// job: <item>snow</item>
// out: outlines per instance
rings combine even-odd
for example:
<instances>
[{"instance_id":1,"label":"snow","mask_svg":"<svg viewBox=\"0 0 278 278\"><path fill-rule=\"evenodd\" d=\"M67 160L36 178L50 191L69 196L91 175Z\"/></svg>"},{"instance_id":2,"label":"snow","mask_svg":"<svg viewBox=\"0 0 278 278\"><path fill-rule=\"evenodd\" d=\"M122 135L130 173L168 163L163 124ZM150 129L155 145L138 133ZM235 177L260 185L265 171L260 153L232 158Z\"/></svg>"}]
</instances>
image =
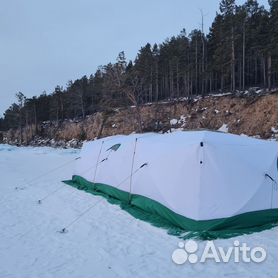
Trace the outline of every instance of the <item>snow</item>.
<instances>
[{"instance_id":1,"label":"snow","mask_svg":"<svg viewBox=\"0 0 278 278\"><path fill-rule=\"evenodd\" d=\"M267 259L262 263L216 263L212 261L203 263L176 265L171 260L172 253L177 247L180 240L176 237L168 235L165 230L154 227L149 224L136 219L115 205L110 204L102 198L75 189L60 182L61 180L70 178L74 168L74 158L78 157L80 150L24 147L20 148L6 145L0 145L0 173L1 177L0 218L0 277L217 277L272 277L277 276L277 228L246 236L236 237L241 242L245 242L250 246L261 246L267 249ZM91 205L96 204L94 208L68 228L68 233L62 234L57 232L71 222ZM216 240L215 245L225 247L233 246L234 238L226 240ZM40 205L36 202L61 187L61 189L46 199ZM203 248L206 242L199 241L199 248ZM56 167L58 171L48 172ZM18 186L23 190L14 190ZM65 164L63 168L57 168Z\"/></svg>"},{"instance_id":2,"label":"snow","mask_svg":"<svg viewBox=\"0 0 278 278\"><path fill-rule=\"evenodd\" d=\"M231 95L233 94L231 92L227 92L227 93L211 94L209 96L217 97L221 97Z\"/></svg>"},{"instance_id":3,"label":"snow","mask_svg":"<svg viewBox=\"0 0 278 278\"><path fill-rule=\"evenodd\" d=\"M173 126L178 125L176 124L181 124L183 128L186 123L186 119L187 117L183 115L181 115L179 119L171 119L170 121L170 125ZM182 130L184 129L180 129L178 130Z\"/></svg>"},{"instance_id":4,"label":"snow","mask_svg":"<svg viewBox=\"0 0 278 278\"><path fill-rule=\"evenodd\" d=\"M181 127L179 128L171 128L171 132L180 132L185 130Z\"/></svg>"},{"instance_id":5,"label":"snow","mask_svg":"<svg viewBox=\"0 0 278 278\"><path fill-rule=\"evenodd\" d=\"M227 124L223 124L218 130L218 131L227 133L228 131L228 125Z\"/></svg>"},{"instance_id":6,"label":"snow","mask_svg":"<svg viewBox=\"0 0 278 278\"><path fill-rule=\"evenodd\" d=\"M179 120L178 123L180 124L184 124L186 121L187 116L181 115Z\"/></svg>"},{"instance_id":7,"label":"snow","mask_svg":"<svg viewBox=\"0 0 278 278\"><path fill-rule=\"evenodd\" d=\"M178 122L178 120L176 119L171 119L170 121L170 125L176 125Z\"/></svg>"},{"instance_id":8,"label":"snow","mask_svg":"<svg viewBox=\"0 0 278 278\"><path fill-rule=\"evenodd\" d=\"M277 129L274 127L272 127L271 130L273 133L278 133L278 129Z\"/></svg>"}]
</instances>

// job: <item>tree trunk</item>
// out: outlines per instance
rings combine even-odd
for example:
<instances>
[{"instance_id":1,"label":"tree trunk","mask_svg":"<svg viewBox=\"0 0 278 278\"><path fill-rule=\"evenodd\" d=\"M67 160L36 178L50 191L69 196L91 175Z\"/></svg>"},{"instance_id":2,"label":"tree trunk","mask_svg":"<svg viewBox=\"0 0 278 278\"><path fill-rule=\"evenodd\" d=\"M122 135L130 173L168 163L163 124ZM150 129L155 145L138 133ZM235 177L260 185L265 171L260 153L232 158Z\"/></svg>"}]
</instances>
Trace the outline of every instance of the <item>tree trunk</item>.
<instances>
[{"instance_id":1,"label":"tree trunk","mask_svg":"<svg viewBox=\"0 0 278 278\"><path fill-rule=\"evenodd\" d=\"M187 79L187 75L188 74L184 73L184 78L183 76L184 82L184 92L185 94L183 95L187 96L188 94L188 90Z\"/></svg>"},{"instance_id":2,"label":"tree trunk","mask_svg":"<svg viewBox=\"0 0 278 278\"><path fill-rule=\"evenodd\" d=\"M27 110L25 113L25 133L24 131L25 137L25 141L28 146L29 141L28 138L29 140L28 135L28 131L30 130L32 134L32 126L29 126L29 116Z\"/></svg>"},{"instance_id":3,"label":"tree trunk","mask_svg":"<svg viewBox=\"0 0 278 278\"><path fill-rule=\"evenodd\" d=\"M22 120L22 113L21 108L19 114L19 118L20 132L20 146L22 143L23 139L23 135Z\"/></svg>"},{"instance_id":4,"label":"tree trunk","mask_svg":"<svg viewBox=\"0 0 278 278\"><path fill-rule=\"evenodd\" d=\"M262 63L261 61L262 65L262 69L263 77L263 84L265 89L266 87L266 68L265 61L265 57L262 57L261 59Z\"/></svg>"},{"instance_id":5,"label":"tree trunk","mask_svg":"<svg viewBox=\"0 0 278 278\"><path fill-rule=\"evenodd\" d=\"M267 72L268 86L268 90L272 89L271 88L271 82L272 66L272 58L270 53L268 53L267 64Z\"/></svg>"},{"instance_id":6,"label":"tree trunk","mask_svg":"<svg viewBox=\"0 0 278 278\"><path fill-rule=\"evenodd\" d=\"M144 132L143 131L142 123L141 110L138 104L136 104L135 108L136 106L136 110L137 120L139 131L138 129L139 133L140 133Z\"/></svg>"},{"instance_id":7,"label":"tree trunk","mask_svg":"<svg viewBox=\"0 0 278 278\"><path fill-rule=\"evenodd\" d=\"M159 82L158 73L158 63L156 60L155 67L155 101L158 102L159 94L159 89L158 80Z\"/></svg>"},{"instance_id":8,"label":"tree trunk","mask_svg":"<svg viewBox=\"0 0 278 278\"><path fill-rule=\"evenodd\" d=\"M239 61L239 66L238 81L239 79L238 84L240 89L242 90L242 61Z\"/></svg>"},{"instance_id":9,"label":"tree trunk","mask_svg":"<svg viewBox=\"0 0 278 278\"><path fill-rule=\"evenodd\" d=\"M151 102L153 101L153 69L151 66L151 72L150 81L149 92L149 96L148 101Z\"/></svg>"},{"instance_id":10,"label":"tree trunk","mask_svg":"<svg viewBox=\"0 0 278 278\"><path fill-rule=\"evenodd\" d=\"M82 93L80 96L80 102L82 114L82 115L83 120L85 118L85 114L84 103Z\"/></svg>"},{"instance_id":11,"label":"tree trunk","mask_svg":"<svg viewBox=\"0 0 278 278\"><path fill-rule=\"evenodd\" d=\"M232 37L231 44L232 42L231 51L231 91L234 92L235 90L235 53L234 36L234 29L232 26Z\"/></svg>"},{"instance_id":12,"label":"tree trunk","mask_svg":"<svg viewBox=\"0 0 278 278\"><path fill-rule=\"evenodd\" d=\"M37 113L36 104L34 103L33 111L34 115L34 119L35 129L35 135L39 134L38 133L38 128L37 117Z\"/></svg>"},{"instance_id":13,"label":"tree trunk","mask_svg":"<svg viewBox=\"0 0 278 278\"><path fill-rule=\"evenodd\" d=\"M103 115L102 118L102 120L99 128L97 132L97 136L95 136L99 139L101 137L103 130L103 129L108 118L108 117L107 115Z\"/></svg>"},{"instance_id":14,"label":"tree trunk","mask_svg":"<svg viewBox=\"0 0 278 278\"><path fill-rule=\"evenodd\" d=\"M195 94L198 95L198 44L197 39L196 37L195 53Z\"/></svg>"},{"instance_id":15,"label":"tree trunk","mask_svg":"<svg viewBox=\"0 0 278 278\"><path fill-rule=\"evenodd\" d=\"M64 98L60 97L60 104L61 118L63 121L64 117L64 110L63 99Z\"/></svg>"},{"instance_id":16,"label":"tree trunk","mask_svg":"<svg viewBox=\"0 0 278 278\"><path fill-rule=\"evenodd\" d=\"M224 88L224 78L223 69L222 67L221 74L221 82L220 80L221 84L220 86L222 92Z\"/></svg>"},{"instance_id":17,"label":"tree trunk","mask_svg":"<svg viewBox=\"0 0 278 278\"><path fill-rule=\"evenodd\" d=\"M212 90L212 73L213 75L212 71L210 74L209 72L209 91L211 94Z\"/></svg>"},{"instance_id":18,"label":"tree trunk","mask_svg":"<svg viewBox=\"0 0 278 278\"><path fill-rule=\"evenodd\" d=\"M169 71L170 85L169 83L170 89L170 99L174 98L173 97L173 86L174 88L173 79L173 72L171 62L169 62Z\"/></svg>"},{"instance_id":19,"label":"tree trunk","mask_svg":"<svg viewBox=\"0 0 278 278\"><path fill-rule=\"evenodd\" d=\"M205 83L204 85L205 79L204 77L205 73L205 45L204 36L202 32L202 68L201 81L202 85L201 89L202 95L203 97L205 93Z\"/></svg>"},{"instance_id":20,"label":"tree trunk","mask_svg":"<svg viewBox=\"0 0 278 278\"><path fill-rule=\"evenodd\" d=\"M245 88L245 56L246 50L245 46L246 42L246 37L245 24L244 22L243 31L243 43L242 48L243 46L242 51L243 51L242 60L242 89L244 92Z\"/></svg>"},{"instance_id":21,"label":"tree trunk","mask_svg":"<svg viewBox=\"0 0 278 278\"><path fill-rule=\"evenodd\" d=\"M177 97L179 98L180 97L179 82L179 64L177 60L176 65L176 86L177 90L176 88L177 92Z\"/></svg>"},{"instance_id":22,"label":"tree trunk","mask_svg":"<svg viewBox=\"0 0 278 278\"><path fill-rule=\"evenodd\" d=\"M258 83L258 72L257 67L258 69L257 57L255 57L255 68L254 66L255 70L255 78L254 83L256 87Z\"/></svg>"}]
</instances>

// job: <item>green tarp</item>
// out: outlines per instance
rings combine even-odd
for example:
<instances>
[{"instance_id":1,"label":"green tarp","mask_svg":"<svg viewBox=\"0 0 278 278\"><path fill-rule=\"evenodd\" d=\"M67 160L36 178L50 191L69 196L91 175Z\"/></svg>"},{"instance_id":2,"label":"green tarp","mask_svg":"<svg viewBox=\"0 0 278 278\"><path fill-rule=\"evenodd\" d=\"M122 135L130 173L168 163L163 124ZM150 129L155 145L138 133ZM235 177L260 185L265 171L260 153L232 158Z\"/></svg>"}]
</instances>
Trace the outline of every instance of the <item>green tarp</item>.
<instances>
[{"instance_id":1,"label":"green tarp","mask_svg":"<svg viewBox=\"0 0 278 278\"><path fill-rule=\"evenodd\" d=\"M100 195L106 198L110 203L119 205L124 210L136 218L150 223L155 226L165 228L169 234L176 235L184 239L189 238L211 239L222 238L227 238L239 235L260 231L274 227L278 221L278 209L272 209L250 212L227 218L208 220L204 220L198 221L187 218L176 213L159 203L146 197L134 194L129 195L129 193L121 190L109 185L90 182L79 176L73 176L71 181L63 181L67 184L95 195Z\"/></svg>"}]
</instances>

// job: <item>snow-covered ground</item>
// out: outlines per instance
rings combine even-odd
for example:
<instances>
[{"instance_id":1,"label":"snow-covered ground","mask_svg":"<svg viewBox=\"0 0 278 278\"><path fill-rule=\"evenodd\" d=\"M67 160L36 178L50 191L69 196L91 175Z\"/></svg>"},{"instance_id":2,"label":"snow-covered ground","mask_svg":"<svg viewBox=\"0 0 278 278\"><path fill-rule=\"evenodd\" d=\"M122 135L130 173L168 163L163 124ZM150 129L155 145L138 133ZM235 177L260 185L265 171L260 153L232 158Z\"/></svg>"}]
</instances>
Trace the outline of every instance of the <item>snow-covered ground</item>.
<instances>
[{"instance_id":1,"label":"snow-covered ground","mask_svg":"<svg viewBox=\"0 0 278 278\"><path fill-rule=\"evenodd\" d=\"M277 277L277 228L246 236L236 238L241 243L246 242L250 247L261 246L267 250L267 259L262 263L236 263L232 261L228 263L216 263L212 260L203 263L176 265L171 259L173 251L177 248L180 241L177 237L168 235L164 230L154 227L131 216L117 206L108 203L103 199L75 189L69 186L62 187L61 180L70 178L75 164L70 162L80 153L76 150L66 150L46 148L14 147L0 144L0 175L1 179L0 190L0 277L134 277ZM62 234L58 232L95 202L96 206L70 227L68 233ZM225 240L216 240L215 245L227 248L233 246L235 238ZM33 178L67 162L66 166L30 182ZM38 204L38 200L43 198L61 187L61 189ZM206 242L199 242L199 249L203 248Z\"/></svg>"}]
</instances>

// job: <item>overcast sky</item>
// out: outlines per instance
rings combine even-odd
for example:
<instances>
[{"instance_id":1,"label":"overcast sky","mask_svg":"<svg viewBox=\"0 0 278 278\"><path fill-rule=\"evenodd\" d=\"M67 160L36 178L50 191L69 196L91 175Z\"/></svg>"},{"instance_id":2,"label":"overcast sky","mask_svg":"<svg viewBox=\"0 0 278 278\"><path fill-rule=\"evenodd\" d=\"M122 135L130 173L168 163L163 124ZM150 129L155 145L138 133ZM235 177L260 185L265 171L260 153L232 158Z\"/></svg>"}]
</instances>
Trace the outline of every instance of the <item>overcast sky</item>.
<instances>
[{"instance_id":1,"label":"overcast sky","mask_svg":"<svg viewBox=\"0 0 278 278\"><path fill-rule=\"evenodd\" d=\"M160 43L167 38L177 34L184 28L189 32L195 28L200 28L201 17L199 9L202 9L205 15L205 30L207 31L218 9L220 0L46 0L2 0L0 10L0 116L15 99L15 93L21 91L27 96L38 95L44 91L51 93L56 85L65 86L68 80L75 79L95 72L98 66L114 61L120 51L124 50L128 59L134 59L139 48L148 42L153 43ZM259 3L268 7L267 0L259 0ZM243 3L243 0L238 0L237 3Z\"/></svg>"}]
</instances>

